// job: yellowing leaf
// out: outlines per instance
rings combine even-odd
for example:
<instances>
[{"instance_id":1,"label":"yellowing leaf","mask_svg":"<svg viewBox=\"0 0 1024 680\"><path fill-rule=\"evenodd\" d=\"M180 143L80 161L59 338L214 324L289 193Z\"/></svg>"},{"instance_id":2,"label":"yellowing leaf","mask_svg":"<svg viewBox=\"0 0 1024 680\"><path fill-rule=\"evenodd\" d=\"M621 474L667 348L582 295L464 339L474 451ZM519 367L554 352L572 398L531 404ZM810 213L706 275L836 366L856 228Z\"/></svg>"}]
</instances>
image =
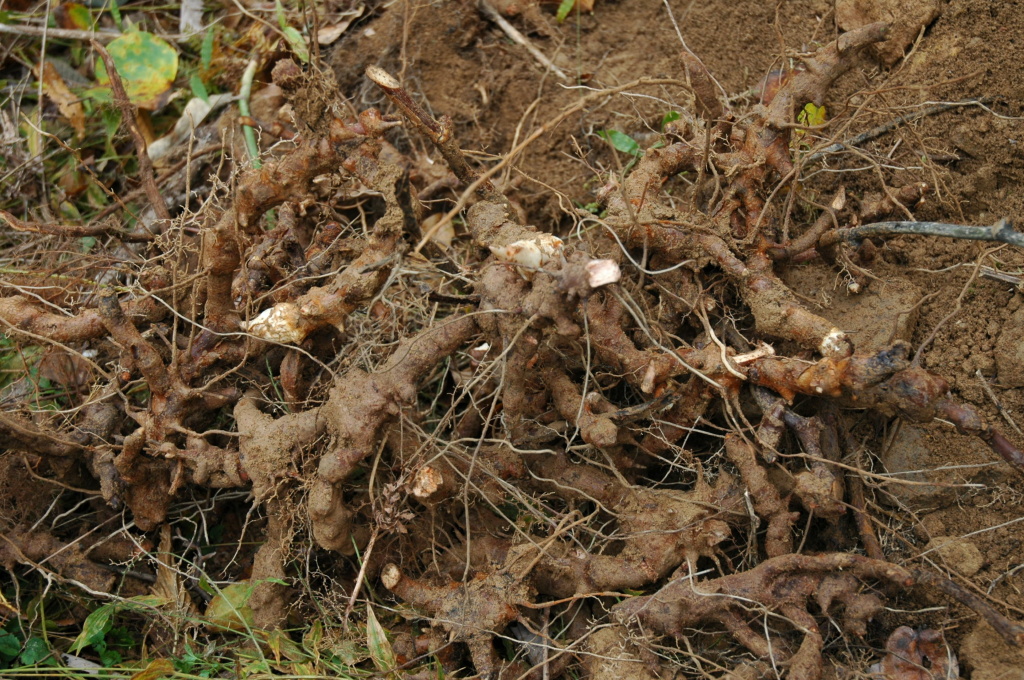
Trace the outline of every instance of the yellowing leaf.
<instances>
[{"instance_id":1,"label":"yellowing leaf","mask_svg":"<svg viewBox=\"0 0 1024 680\"><path fill-rule=\"evenodd\" d=\"M797 120L799 124L809 127L819 126L826 122L826 109L824 105L819 107L810 102L806 104L798 115Z\"/></svg>"},{"instance_id":2,"label":"yellowing leaf","mask_svg":"<svg viewBox=\"0 0 1024 680\"><path fill-rule=\"evenodd\" d=\"M80 3L68 2L58 6L54 12L57 25L60 28L78 30L91 30L93 23L92 16L88 8Z\"/></svg>"},{"instance_id":3,"label":"yellowing leaf","mask_svg":"<svg viewBox=\"0 0 1024 680\"><path fill-rule=\"evenodd\" d=\"M809 102L803 108L797 116L797 120L798 124L809 128L822 125L827 121L825 106L816 106L813 102ZM804 138L808 131L801 129L794 130L792 145L798 145L802 148L808 146Z\"/></svg>"},{"instance_id":4,"label":"yellowing leaf","mask_svg":"<svg viewBox=\"0 0 1024 680\"><path fill-rule=\"evenodd\" d=\"M223 587L214 597L207 606L206 615L208 626L242 632L251 629L254 624L254 613L248 603L255 586L247 581L243 581Z\"/></svg>"},{"instance_id":5,"label":"yellowing leaf","mask_svg":"<svg viewBox=\"0 0 1024 680\"><path fill-rule=\"evenodd\" d=\"M109 43L107 49L111 56L131 102L142 109L157 109L161 103L161 96L170 89L177 74L178 56L173 47L164 40L150 33L139 31L125 34ZM90 90L89 94L103 100L109 101L111 97L109 86L110 79L102 60L96 60L96 78L101 87Z\"/></svg>"},{"instance_id":6,"label":"yellowing leaf","mask_svg":"<svg viewBox=\"0 0 1024 680\"><path fill-rule=\"evenodd\" d=\"M396 657L392 647L386 636L385 632L379 623L371 607L367 605L367 644L370 655L378 671L387 672L395 668L396 664Z\"/></svg>"},{"instance_id":7,"label":"yellowing leaf","mask_svg":"<svg viewBox=\"0 0 1024 680\"><path fill-rule=\"evenodd\" d=\"M265 642L272 653L277 663L280 664L284 658L292 662L301 662L308 661L310 657L300 646L289 638L286 633L279 630L273 630L267 634Z\"/></svg>"}]
</instances>

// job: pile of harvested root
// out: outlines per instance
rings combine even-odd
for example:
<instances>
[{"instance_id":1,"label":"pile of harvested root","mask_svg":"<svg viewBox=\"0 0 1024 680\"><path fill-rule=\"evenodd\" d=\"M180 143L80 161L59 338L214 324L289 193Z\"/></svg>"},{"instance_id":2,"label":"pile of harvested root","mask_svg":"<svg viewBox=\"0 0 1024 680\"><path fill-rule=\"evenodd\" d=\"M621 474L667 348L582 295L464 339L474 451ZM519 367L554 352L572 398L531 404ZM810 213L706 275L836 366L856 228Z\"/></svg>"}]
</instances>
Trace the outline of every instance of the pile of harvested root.
<instances>
[{"instance_id":1,"label":"pile of harvested root","mask_svg":"<svg viewBox=\"0 0 1024 680\"><path fill-rule=\"evenodd\" d=\"M924 370L905 342L862 353L846 333L808 308L775 272L783 264L817 256L835 265L853 292L871 283L860 261L860 243L903 228L897 223L859 226L912 207L927 187L903 186L865 214L850 210L840 190L810 224L799 224L786 197L808 159L794 156L795 112L807 102L821 102L828 89L886 29L877 23L842 35L783 76L759 103L740 111L725 106L712 77L694 55L683 54L679 81L647 79L588 95L483 173L464 157L447 118L435 119L390 74L371 66L367 75L395 106L391 115L369 110L351 119L331 85L284 59L273 68L273 82L294 102L295 120L259 168L240 173L198 210L171 215L146 162L139 163L156 218L129 234L104 224L89 233L122 244L123 263L50 295L8 294L0 300L0 318L11 338L58 352L95 378L60 415L5 410L0 419L0 440L40 474L92 484L142 532L158 528L188 489L249 488L265 520L265 541L253 557L256 625L272 629L306 604L289 585L305 542L338 557L332 577L351 608L372 586L378 598L406 603L405 616L431 623L425 639L393 641L404 669L421 669L434 654L449 671L505 678L559 676L581 666L593 677L658 677L663 659L702 659L704 676L821 678L824 646L835 633L860 637L884 604L919 586L954 598L976 611L1012 644L1024 644L1024 627L1005 618L981 597L935 573L888 562L875 536L859 470L865 440L854 432L867 410L927 423L938 416L988 443L995 455L1024 470L1024 454L971 408L955 402L944 379ZM600 189L598 209L574 211L571 234L530 226L491 180L524 146L573 113L650 84L675 85L693 104L629 170ZM5 526L4 562L33 564L62 544L23 516ZM429 176L392 144L397 126L432 143L452 174ZM96 570L50 562L56 576L102 590ZM27 222L4 213L13 229L80 237L81 228ZM1004 225L970 235L1013 241L1020 236ZM319 88L321 109L308 107L310 88ZM453 204L440 197L453 185L463 193Z\"/></svg>"}]
</instances>

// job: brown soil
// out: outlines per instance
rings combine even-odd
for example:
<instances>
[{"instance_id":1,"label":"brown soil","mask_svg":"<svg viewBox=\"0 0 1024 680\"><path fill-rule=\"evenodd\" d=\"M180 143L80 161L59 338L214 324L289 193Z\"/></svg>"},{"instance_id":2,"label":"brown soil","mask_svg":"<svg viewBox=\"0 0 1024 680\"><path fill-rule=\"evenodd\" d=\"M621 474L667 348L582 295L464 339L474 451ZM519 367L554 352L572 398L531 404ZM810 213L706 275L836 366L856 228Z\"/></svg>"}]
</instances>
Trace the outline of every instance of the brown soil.
<instances>
[{"instance_id":1,"label":"brown soil","mask_svg":"<svg viewBox=\"0 0 1024 680\"><path fill-rule=\"evenodd\" d=\"M444 276L471 273L455 258L424 275L421 288L378 299L389 271L373 269L401 238L403 216L390 213L403 184L387 171L360 168L351 182L387 205L391 231L357 234L348 247L374 275L330 289L367 315L326 319L302 346L340 381L278 349L269 352L292 412L270 414L253 385L269 394L262 365L240 372L236 393L209 400L210 412L231 403L241 442L212 438L227 454L188 473L194 486L250 486L267 513L262 550L249 556L261 578L286 578L293 537L344 556L371 548L366 573L434 621L431 643L464 642L477 672L496 677L526 669L498 659L490 634L515 624L534 601L582 596L590 590L638 591L632 574L650 572L643 593L659 592L687 627L734 631L726 612L699 615L691 593L669 590L693 569L719 570L705 581L708 592L739 593L737 571L757 568L758 601L798 619L829 613L800 604L832 586L843 595L845 642L826 635L826 677L863 677L898 626L942 630L964 676L979 680L1020 678L1024 652L1010 646L970 608L922 586L896 595L906 574L827 558L794 566L766 540L764 561L724 538L747 530L746 516L804 539L814 551L864 552L851 522L807 517L807 502L789 504L795 475L769 471L696 435L687 475L651 466L671 481L672 502L662 500L643 471L649 457L636 453L646 432L608 414L626 405L632 365L642 372L659 353L621 312L629 352L595 372L608 400L583 406L579 389L558 377L584 375L582 360L549 350L523 355L521 372L475 379L473 370L512 347L468 351L478 329L464 320L430 323L425 296ZM319 135L333 135L330 118L313 122L310 102L330 101L334 86L355 109L395 109L363 72L370 64L385 68L436 117L451 116L454 136L472 164L485 170L533 131L593 92L645 77L685 81L680 38L702 60L737 110L751 116L766 76L838 37L835 2L669 1L643 0L603 2L558 24L553 5L503 7L514 25L567 76L562 80L542 66L469 1L373 4L324 55L334 75L291 95L297 112ZM806 133L805 147L813 150L937 103L993 96L987 107L965 106L930 115L803 169L800 184L772 196L777 215L792 197L791 238L798 236L842 186L846 191L845 227L902 187L928 183L925 199L894 211L894 218L983 225L1024 213L1024 77L1020 63L1024 11L1015 0L903 3L839 1L854 23L866 8L894 20L911 45L874 51L836 82L824 100L830 125ZM1024 425L1024 287L984 275L981 266L1019 275L1024 269L1024 249L919 235L877 239L858 252L860 272L833 266L813 254L775 269L802 306L846 331L860 353L875 354L902 340L921 353L921 366L947 379L954 400L972 406L1020 447L1024 438L1010 421ZM1013 620L1024 620L1024 489L1021 476L978 437L960 433L946 417L912 423L889 410L863 411L844 401L840 430L864 448L843 462L866 469L867 500L886 558L901 568L939 570ZM582 207L611 202L600 190L626 173L632 157L615 151L598 132L617 129L647 148L660 142L665 113L696 110L694 96L681 84L640 85L593 102L535 141L493 180L525 224L568 239ZM774 671L763 660L743 667L756 642L722 651L716 642L674 630L652 612L650 638L627 632L603 608L633 611L606 597L581 604L574 615L616 625L593 636L590 658L573 665L596 678L669 676L677 663L689 677L767 677ZM512 539L535 530L528 506L512 527L503 516L478 520L479 542L455 533L464 511L508 503L508 483L520 484L537 498L556 498L565 519L618 503L618 530L670 534L665 551L685 553L685 561L666 559L634 536L584 560L582 540L557 544L550 564ZM477 380L475 402L449 436L479 440L469 463L452 462L418 501L403 495L412 474L425 475L432 421L416 386L437 379L434 365L458 351L464 360L453 381ZM43 514L55 495L52 485L26 473L20 452L1 459L0 516L29 563L72 537L16 533ZM540 303L544 282L507 271L489 274L480 287L504 292L520 317L551 320L543 332L484 317L478 328L488 337L522 337L540 346L582 318ZM68 486L116 487L147 530L163 522L168 502L134 498L121 484L164 498L178 481L142 466L113 483L112 462L96 457L88 471L39 468ZM388 136L422 186L448 173L428 140L408 126ZM542 463L520 453L561 442L557 427L579 427L600 465L572 465L565 447ZM304 611L284 589L264 582L253 601L261 626ZM727 289L711 258L675 286L684 298L699 274L708 286L708 303L758 304ZM340 161L317 148L288 175L299 193ZM855 605L869 607L867 581L892 600L859 638ZM504 396L501 430L485 427L499 383L520 385L519 404ZM135 335L106 314L103 322L119 347L133 347L135 369L146 373ZM811 364L814 348L797 333L772 343L778 353ZM816 677L797 637L790 635L789 677ZM192 412L199 397L170 380L167 409ZM716 395L694 392L670 410L701 415ZM738 422L722 400L697 429ZM234 215L263 214L245 204L272 203L255 189L234 203ZM476 228L472 213L456 226L455 249L462 254ZM445 212L462 188L439 191L423 212ZM693 535L665 526L663 513L701 523ZM692 177L667 181L664 191L687 202ZM471 598L488 601L477 619L453 622ZM100 574L68 564L65 576L105 586ZM346 594L359 581L353 568L331 572ZM935 6L938 15L919 26L907 6ZM703 509L732 507L744 519L725 522ZM29 465L73 454L46 449L30 455ZM808 398L796 397L799 413L826 417ZM746 400L739 415L756 425L763 413ZM0 545L2 566L27 563ZM567 641L584 637L580 622L565 625ZM132 426L106 432L130 446ZM217 239L245 217L217 221ZM718 670L701 667L698 653L713 654ZM243 360L224 354L199 370ZM673 364L656 377L661 386L676 377ZM383 489L363 486L364 476L384 478ZM475 291L454 286L443 294L468 296ZM593 318L612 319L616 311L601 307ZM303 366L289 383L287 361ZM66 554L91 565L79 547ZM738 329L767 328L746 318ZM151 416L148 437L164 422ZM487 439L494 431L517 446ZM650 318L671 318L659 305ZM216 297L214 284L196 295Z\"/></svg>"}]
</instances>

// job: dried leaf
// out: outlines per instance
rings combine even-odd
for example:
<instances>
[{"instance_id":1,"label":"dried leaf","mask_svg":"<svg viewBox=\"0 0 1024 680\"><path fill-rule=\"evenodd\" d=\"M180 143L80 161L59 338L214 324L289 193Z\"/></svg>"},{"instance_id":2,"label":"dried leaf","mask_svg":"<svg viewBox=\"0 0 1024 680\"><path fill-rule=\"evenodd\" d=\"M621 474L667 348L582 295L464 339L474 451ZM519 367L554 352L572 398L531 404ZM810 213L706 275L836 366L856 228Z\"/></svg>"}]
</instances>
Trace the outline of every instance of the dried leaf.
<instances>
[{"instance_id":1,"label":"dried leaf","mask_svg":"<svg viewBox=\"0 0 1024 680\"><path fill-rule=\"evenodd\" d=\"M62 654L61 659L68 668L78 670L82 670L89 674L95 674L103 667L99 664L94 662L72 654Z\"/></svg>"},{"instance_id":2,"label":"dried leaf","mask_svg":"<svg viewBox=\"0 0 1024 680\"><path fill-rule=\"evenodd\" d=\"M178 611L190 615L195 614L195 606L182 583L179 571L177 569L177 560L172 553L172 538L170 524L165 524L161 529L161 537L158 549L159 560L156 570L156 579L151 589L152 594L165 600L170 603L174 603Z\"/></svg>"},{"instance_id":3,"label":"dried leaf","mask_svg":"<svg viewBox=\"0 0 1024 680\"><path fill-rule=\"evenodd\" d=\"M92 381L92 369L91 364L78 354L74 354L58 348L52 348L44 355L39 364L40 376L50 381L65 386L69 391L74 391Z\"/></svg>"},{"instance_id":4,"label":"dried leaf","mask_svg":"<svg viewBox=\"0 0 1024 680\"><path fill-rule=\"evenodd\" d=\"M203 0L182 0L179 12L179 31L184 34L189 34L198 32L203 30Z\"/></svg>"},{"instance_id":5,"label":"dried leaf","mask_svg":"<svg viewBox=\"0 0 1024 680\"><path fill-rule=\"evenodd\" d=\"M72 93L55 67L48 62L43 64L41 69L37 66L35 70L37 76L42 81L44 92L58 107L61 114L74 128L79 139L83 138L85 133L85 118L84 109L79 97Z\"/></svg>"},{"instance_id":6,"label":"dried leaf","mask_svg":"<svg viewBox=\"0 0 1024 680\"><path fill-rule=\"evenodd\" d=\"M456 235L454 227L450 221L439 230L433 233L431 240L446 249L450 247ZM435 213L424 218L421 228L422 233L431 233L434 225L438 223L443 216L443 213Z\"/></svg>"},{"instance_id":7,"label":"dried leaf","mask_svg":"<svg viewBox=\"0 0 1024 680\"><path fill-rule=\"evenodd\" d=\"M332 44L345 33L355 20L362 16L365 10L365 5L360 5L359 7L342 15L344 18L332 23L320 27L317 36L317 42L324 47Z\"/></svg>"},{"instance_id":8,"label":"dried leaf","mask_svg":"<svg viewBox=\"0 0 1024 680\"><path fill-rule=\"evenodd\" d=\"M171 132L150 144L148 148L149 155L152 160L156 161L168 155L177 145L186 141L191 133L203 122L210 112L226 104L232 99L232 95L225 93L208 96L207 101L197 97L191 99L186 105L181 115Z\"/></svg>"},{"instance_id":9,"label":"dried leaf","mask_svg":"<svg viewBox=\"0 0 1024 680\"><path fill-rule=\"evenodd\" d=\"M169 676L175 673L175 668L172 662L167 659L155 659L148 664L146 668L132 675L130 680L157 680L162 677Z\"/></svg>"}]
</instances>

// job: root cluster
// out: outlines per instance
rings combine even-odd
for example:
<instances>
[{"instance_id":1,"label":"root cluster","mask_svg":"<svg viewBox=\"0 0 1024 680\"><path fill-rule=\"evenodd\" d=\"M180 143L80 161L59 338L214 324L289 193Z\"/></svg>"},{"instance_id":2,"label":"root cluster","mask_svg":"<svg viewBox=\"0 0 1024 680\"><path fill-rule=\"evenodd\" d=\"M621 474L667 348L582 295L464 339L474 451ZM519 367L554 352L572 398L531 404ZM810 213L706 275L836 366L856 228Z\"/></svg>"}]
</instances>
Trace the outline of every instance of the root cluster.
<instances>
[{"instance_id":1,"label":"root cluster","mask_svg":"<svg viewBox=\"0 0 1024 680\"><path fill-rule=\"evenodd\" d=\"M350 121L332 115L296 123L293 141L277 149L259 170L241 171L221 205L177 217L149 240L129 239L136 261L100 284L46 303L9 289L0 302L0 316L11 338L86 355L96 383L78 396L62 422L11 409L0 416L0 443L48 462L54 475L76 466L88 472L108 505L125 505L140 531L160 526L185 488L247 488L266 517L268 540L256 555L253 581L287 578L292 545L305 537L325 551L360 556L363 573L350 583L378 582L433 628L428 648L453 670L504 678L549 675L580 661L593 677L655 673L658 661L638 648L637 635L691 643L695 630L719 634L704 654L755 656L759 676L784 667L795 680L821 678L828 617L844 632L859 637L885 601L921 584L962 600L1016 645L1024 642L1024 629L951 581L885 561L866 516L856 466L858 444L846 434L865 410L927 423L938 416L988 443L997 456L1024 470L1024 454L975 410L954 400L944 379L923 369L903 343L859 353L851 336L808 307L776 274L776 267L798 257L819 256L868 285L841 225L849 219L841 191L816 221L791 235L774 194L795 184L794 113L807 102L821 103L831 85L886 28L878 23L847 33L808 57L761 103L741 112L723 105L701 61L688 53L681 62L693 106L629 172L602 187L600 214L577 210L571 236L527 225L512 202L461 155L450 119L435 120L385 71L368 73L404 118L371 110ZM438 186L476 187L454 243L410 250L427 232L427 201ZM432 142L455 175L425 187L421 160L392 146L402 125ZM259 591L261 626L280 625L287 614L288 589L276 582ZM298 97L306 75L286 60L272 74L285 96ZM11 527L4 562L34 561L25 527ZM809 521L833 538L855 523L860 540L806 541ZM521 654L509 659L495 637L514 641ZM913 200L920 187L892 193Z\"/></svg>"}]
</instances>

